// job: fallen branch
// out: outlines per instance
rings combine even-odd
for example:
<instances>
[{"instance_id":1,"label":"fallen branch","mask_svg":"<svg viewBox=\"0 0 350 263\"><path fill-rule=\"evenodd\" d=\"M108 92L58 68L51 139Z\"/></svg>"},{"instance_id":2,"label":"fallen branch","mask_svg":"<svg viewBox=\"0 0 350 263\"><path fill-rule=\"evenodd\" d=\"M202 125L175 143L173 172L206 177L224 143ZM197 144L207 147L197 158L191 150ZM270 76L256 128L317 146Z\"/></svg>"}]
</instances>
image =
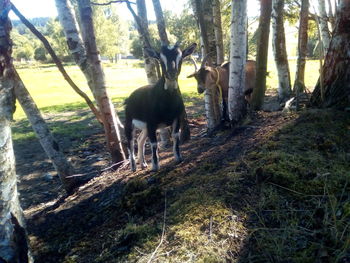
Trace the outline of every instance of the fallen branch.
<instances>
[{"instance_id":1,"label":"fallen branch","mask_svg":"<svg viewBox=\"0 0 350 263\"><path fill-rule=\"evenodd\" d=\"M94 105L93 103L88 96L88 95L81 90L79 88L73 81L68 74L64 68L62 63L51 46L47 39L27 20L15 6L12 2L11 7L12 11L16 14L23 24L27 26L30 31L41 41L48 52L51 56L56 65L63 76L64 78L74 90L75 91L84 99L96 117L99 122L102 123L102 118L100 113Z\"/></svg>"},{"instance_id":2,"label":"fallen branch","mask_svg":"<svg viewBox=\"0 0 350 263\"><path fill-rule=\"evenodd\" d=\"M165 194L164 209L163 226L161 239L158 245L152 254L150 258L147 262L148 263L150 263L152 261L158 250L162 244L164 240L165 233L166 221L165 223L166 219L166 207L167 205L166 200L167 202L166 197L166 192Z\"/></svg>"}]
</instances>

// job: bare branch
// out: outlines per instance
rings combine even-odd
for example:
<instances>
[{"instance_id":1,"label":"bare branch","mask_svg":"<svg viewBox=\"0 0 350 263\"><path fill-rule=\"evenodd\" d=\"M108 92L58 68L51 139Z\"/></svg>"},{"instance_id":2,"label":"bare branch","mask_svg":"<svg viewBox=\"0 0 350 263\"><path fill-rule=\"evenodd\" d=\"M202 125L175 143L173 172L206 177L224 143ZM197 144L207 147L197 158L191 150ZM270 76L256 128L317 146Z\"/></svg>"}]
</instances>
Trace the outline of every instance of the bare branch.
<instances>
[{"instance_id":1,"label":"bare branch","mask_svg":"<svg viewBox=\"0 0 350 263\"><path fill-rule=\"evenodd\" d=\"M47 39L27 20L15 6L12 2L11 10L18 16L18 17L28 28L43 44L48 52L51 56L56 65L60 71L64 78L74 90L75 91L84 99L96 117L99 122L102 123L101 113L97 110L93 103L88 96L88 95L81 90L79 88L70 77L64 68L62 63L51 46Z\"/></svg>"},{"instance_id":2,"label":"bare branch","mask_svg":"<svg viewBox=\"0 0 350 263\"><path fill-rule=\"evenodd\" d=\"M113 0L115 1L111 1L104 3L91 2L91 5L101 6L105 6L110 5L114 3L125 3L129 1L126 0ZM136 5L136 3L134 2L130 2L130 4L132 4Z\"/></svg>"}]
</instances>

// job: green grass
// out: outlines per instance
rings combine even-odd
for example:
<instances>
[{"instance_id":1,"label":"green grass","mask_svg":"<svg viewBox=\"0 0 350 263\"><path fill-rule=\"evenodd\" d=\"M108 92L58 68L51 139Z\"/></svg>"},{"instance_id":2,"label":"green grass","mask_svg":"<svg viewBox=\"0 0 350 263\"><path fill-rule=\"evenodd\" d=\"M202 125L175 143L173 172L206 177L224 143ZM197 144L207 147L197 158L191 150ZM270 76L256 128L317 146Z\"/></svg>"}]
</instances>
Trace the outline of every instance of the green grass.
<instances>
[{"instance_id":1,"label":"green grass","mask_svg":"<svg viewBox=\"0 0 350 263\"><path fill-rule=\"evenodd\" d=\"M67 83L54 65L45 65L36 64L26 67L23 65L18 65L18 71L25 85L36 103L41 110L46 113L55 113L87 108L82 98L77 94L73 90ZM117 103L117 110L122 110L121 103L134 89L147 84L144 70L140 67L140 62L129 60L118 64L104 64L104 68L108 89L109 96ZM182 70L179 80L181 90L184 95L199 97L203 96L197 94L196 87L196 81L192 78L187 78L194 70L192 65L184 64ZM71 64L66 66L66 70L78 86L92 98L91 93L87 85L83 75L77 66ZM306 83L307 87L312 88L316 82L318 77L318 61L307 61L306 72ZM268 67L269 75L267 79L268 88L275 89L277 85L277 75L275 70L274 61L269 61ZM13 117L17 120L21 119L26 116L19 105ZM292 84L293 82L296 60L290 60L290 67L292 79Z\"/></svg>"},{"instance_id":2,"label":"green grass","mask_svg":"<svg viewBox=\"0 0 350 263\"><path fill-rule=\"evenodd\" d=\"M46 113L54 113L77 110L87 108L82 98L77 94L73 90L67 83L54 65L35 65L25 68L22 66L18 67L18 71L25 85L39 108ZM104 67L108 89L108 93L112 100L117 103L118 110L122 109L121 105L124 98L128 97L131 92L137 88L147 84L147 80L145 74L144 69L138 66L138 61L129 61L118 64L105 64ZM185 77L193 72L193 66L184 64L179 80L181 91L186 94L196 95L196 84L193 78L189 79ZM92 98L92 95L87 85L83 75L77 66L71 65L66 65L66 70L77 85ZM17 120L24 118L25 114L18 104L14 117Z\"/></svg>"}]
</instances>

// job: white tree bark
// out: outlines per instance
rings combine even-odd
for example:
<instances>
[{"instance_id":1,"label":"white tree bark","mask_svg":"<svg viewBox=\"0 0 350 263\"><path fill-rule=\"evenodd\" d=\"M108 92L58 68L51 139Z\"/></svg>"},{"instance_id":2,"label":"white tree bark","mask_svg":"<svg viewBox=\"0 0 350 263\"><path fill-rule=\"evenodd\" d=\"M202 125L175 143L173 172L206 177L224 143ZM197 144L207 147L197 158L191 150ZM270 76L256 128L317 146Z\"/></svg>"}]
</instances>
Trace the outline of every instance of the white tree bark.
<instances>
[{"instance_id":1,"label":"white tree bark","mask_svg":"<svg viewBox=\"0 0 350 263\"><path fill-rule=\"evenodd\" d=\"M232 0L231 19L230 55L230 76L229 80L228 103L228 108L230 121L234 124L236 124L242 119L246 112L246 106L244 98L245 76L246 53L247 51L246 47L247 43L247 0L235 1L237 0Z\"/></svg>"},{"instance_id":2,"label":"white tree bark","mask_svg":"<svg viewBox=\"0 0 350 263\"><path fill-rule=\"evenodd\" d=\"M12 42L10 38L11 23L7 16L11 6L9 1L0 0L1 13L0 16L0 262L31 262L30 253L26 236L23 214L19 201L17 187L17 178L15 170L15 159L13 149L10 124L15 107L14 84L13 78L14 70L11 57L12 47Z\"/></svg>"},{"instance_id":3,"label":"white tree bark","mask_svg":"<svg viewBox=\"0 0 350 263\"><path fill-rule=\"evenodd\" d=\"M284 0L273 0L272 13L272 20L273 38L272 40L273 50L278 76L279 83L278 84L278 93L280 101L286 101L289 97L291 93L291 84L289 67L287 54L286 47L284 24L283 10L284 6Z\"/></svg>"},{"instance_id":4,"label":"white tree bark","mask_svg":"<svg viewBox=\"0 0 350 263\"><path fill-rule=\"evenodd\" d=\"M121 126L118 116L117 116L113 105L107 93L103 71L97 50L94 31L92 22L90 1L78 1L82 31L82 38L79 32L76 19L69 1L67 0L55 0L59 18L66 36L69 49L81 71L83 72L100 110L104 128L107 143L107 147L110 151L113 162L118 162L124 160L125 156L122 147L118 125Z\"/></svg>"},{"instance_id":5,"label":"white tree bark","mask_svg":"<svg viewBox=\"0 0 350 263\"><path fill-rule=\"evenodd\" d=\"M78 0L78 6L81 24L82 36L87 56L87 60L90 70L90 74L93 84L93 88L97 103L102 114L103 123L107 142L107 146L111 154L113 162L118 162L123 161L125 157L121 142L121 138L118 126L120 122L113 105L112 102L107 93L105 78L96 44L96 40L92 18L92 10L90 0Z\"/></svg>"},{"instance_id":6,"label":"white tree bark","mask_svg":"<svg viewBox=\"0 0 350 263\"><path fill-rule=\"evenodd\" d=\"M331 37L328 25L328 16L326 10L325 4L325 0L318 0L319 17L319 21L321 34L322 44L323 42L324 57L325 57L328 51L331 39Z\"/></svg>"}]
</instances>

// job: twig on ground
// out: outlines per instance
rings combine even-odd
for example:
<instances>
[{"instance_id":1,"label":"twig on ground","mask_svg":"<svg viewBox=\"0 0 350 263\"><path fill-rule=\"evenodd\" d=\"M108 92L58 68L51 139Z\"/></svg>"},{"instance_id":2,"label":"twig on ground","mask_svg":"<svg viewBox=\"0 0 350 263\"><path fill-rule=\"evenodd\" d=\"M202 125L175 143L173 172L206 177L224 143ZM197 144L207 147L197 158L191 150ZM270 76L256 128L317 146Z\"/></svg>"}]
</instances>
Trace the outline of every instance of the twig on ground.
<instances>
[{"instance_id":1,"label":"twig on ground","mask_svg":"<svg viewBox=\"0 0 350 263\"><path fill-rule=\"evenodd\" d=\"M162 244L164 240L165 233L166 221L166 207L167 205L166 200L167 202L166 196L166 192L165 194L164 209L163 224L162 235L159 243L155 250L153 252L150 258L147 262L148 263L152 262L152 261L156 254L158 250Z\"/></svg>"}]
</instances>

